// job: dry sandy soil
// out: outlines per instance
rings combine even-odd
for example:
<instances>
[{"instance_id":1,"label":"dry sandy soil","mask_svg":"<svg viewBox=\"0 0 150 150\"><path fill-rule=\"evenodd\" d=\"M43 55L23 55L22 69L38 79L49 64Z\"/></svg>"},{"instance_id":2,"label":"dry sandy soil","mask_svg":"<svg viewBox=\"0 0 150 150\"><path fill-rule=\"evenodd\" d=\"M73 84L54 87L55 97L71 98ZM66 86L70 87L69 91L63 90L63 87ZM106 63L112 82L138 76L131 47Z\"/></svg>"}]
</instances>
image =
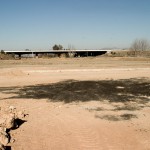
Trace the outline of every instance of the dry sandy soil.
<instances>
[{"instance_id":1,"label":"dry sandy soil","mask_svg":"<svg viewBox=\"0 0 150 150\"><path fill-rule=\"evenodd\" d=\"M7 149L18 150L135 150L150 150L150 58L122 58L96 57L94 58L81 58L67 59L63 58L43 59L6 60L0 61L0 107L7 108L10 106L14 106L19 110L24 110L28 116L23 120L18 129L10 131L10 137L16 140L9 143Z\"/></svg>"}]
</instances>

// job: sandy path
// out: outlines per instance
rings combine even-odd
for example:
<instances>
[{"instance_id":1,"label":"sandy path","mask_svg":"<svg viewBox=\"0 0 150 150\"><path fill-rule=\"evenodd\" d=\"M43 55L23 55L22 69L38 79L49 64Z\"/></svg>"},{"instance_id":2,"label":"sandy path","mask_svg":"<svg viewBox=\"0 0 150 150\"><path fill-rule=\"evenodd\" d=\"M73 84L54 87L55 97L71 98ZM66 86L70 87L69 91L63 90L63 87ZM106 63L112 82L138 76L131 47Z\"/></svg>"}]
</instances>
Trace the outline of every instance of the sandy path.
<instances>
[{"instance_id":1,"label":"sandy path","mask_svg":"<svg viewBox=\"0 0 150 150\"><path fill-rule=\"evenodd\" d=\"M68 69L62 70L54 69L56 70L49 68L51 67L40 67L36 68L32 67L27 67L23 68L13 68L1 69L0 76L0 84L2 87L13 86L19 86L40 84L49 83L54 83L59 81L68 80L103 80L120 79L139 78L145 77L143 78L149 78L150 76L150 67L142 68L121 68L99 69ZM8 80L9 80L9 82L5 82Z\"/></svg>"}]
</instances>

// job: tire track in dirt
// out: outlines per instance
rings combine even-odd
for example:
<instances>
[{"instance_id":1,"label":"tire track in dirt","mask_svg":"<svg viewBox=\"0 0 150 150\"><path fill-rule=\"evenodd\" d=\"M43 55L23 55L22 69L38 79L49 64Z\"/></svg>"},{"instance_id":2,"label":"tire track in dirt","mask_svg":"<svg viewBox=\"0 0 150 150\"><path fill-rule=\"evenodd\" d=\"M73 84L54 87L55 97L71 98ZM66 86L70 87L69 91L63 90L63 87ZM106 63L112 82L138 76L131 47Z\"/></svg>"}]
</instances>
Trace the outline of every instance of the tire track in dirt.
<instances>
[{"instance_id":1,"label":"tire track in dirt","mask_svg":"<svg viewBox=\"0 0 150 150\"><path fill-rule=\"evenodd\" d=\"M99 140L99 135L96 131L92 126L92 125L88 120L84 119L84 118L81 114L77 115L77 112L75 115L74 112L69 113L71 112L70 111L68 112L63 112L63 116L57 116L57 120L58 118L60 122L61 123L57 125L60 125L63 129L65 134L66 130L70 133L69 138L70 139L75 142L75 145L69 145L72 146L68 149L72 149L91 150L96 150L100 149ZM54 117L55 119L56 121L56 117ZM73 143L72 141L71 143Z\"/></svg>"},{"instance_id":2,"label":"tire track in dirt","mask_svg":"<svg viewBox=\"0 0 150 150\"><path fill-rule=\"evenodd\" d=\"M140 142L139 137L137 139L138 133L134 131L132 127L127 127L127 124L131 126L130 123L125 122L115 123L109 123L108 121L104 121L94 118L94 114L88 111L77 105L67 104L60 104L54 103L48 102L50 103L39 101L18 101L20 107L24 107L28 111L29 115L27 122L22 125L19 129L12 131L14 135L16 141L11 145L13 149L26 150L28 149L33 150L66 150L111 150L130 149L145 150L148 146ZM18 105L18 103L11 101L12 104Z\"/></svg>"},{"instance_id":3,"label":"tire track in dirt","mask_svg":"<svg viewBox=\"0 0 150 150\"><path fill-rule=\"evenodd\" d=\"M38 150L42 149L46 149L65 150L77 150L75 149L82 150L99 150L100 148L99 135L90 122L90 121L86 120L82 114L78 114L74 111L66 111L63 107L62 109L58 108L57 108L50 110L41 114L42 111L38 112L36 112L37 116L36 118L32 118L32 122L33 122L38 125L32 126L33 130L31 131L27 131L30 132L35 135L34 136L30 142L30 145L35 145L40 142L42 144L38 147L35 148ZM39 120L37 120L38 116L41 116L39 115L43 115L43 117ZM42 141L42 139L43 138L46 140ZM40 137L37 138L38 134ZM46 130L41 130L43 129L48 129ZM40 129L39 131L39 127L41 127ZM49 115L46 114L49 113ZM45 123L47 124L42 124Z\"/></svg>"}]
</instances>

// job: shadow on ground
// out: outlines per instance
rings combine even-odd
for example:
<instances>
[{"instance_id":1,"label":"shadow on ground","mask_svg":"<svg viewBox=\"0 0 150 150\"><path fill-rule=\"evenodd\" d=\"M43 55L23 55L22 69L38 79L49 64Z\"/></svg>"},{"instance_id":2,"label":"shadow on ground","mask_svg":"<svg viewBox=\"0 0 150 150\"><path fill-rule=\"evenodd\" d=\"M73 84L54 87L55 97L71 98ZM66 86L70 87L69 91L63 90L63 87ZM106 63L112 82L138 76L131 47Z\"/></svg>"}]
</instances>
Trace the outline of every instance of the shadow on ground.
<instances>
[{"instance_id":1,"label":"shadow on ground","mask_svg":"<svg viewBox=\"0 0 150 150\"><path fill-rule=\"evenodd\" d=\"M122 102L135 101L135 100L142 103L147 103L150 99L150 80L148 79L142 78L138 79L132 78L134 79L116 80L110 80L88 81L83 81L69 80L61 82L50 84L44 84L32 86L25 86L21 88L19 87L0 87L0 91L1 93L10 94L15 94L15 96L8 98L16 98L35 99L39 100L42 99L47 99L54 102L62 101L66 103L82 101L82 102L94 100L99 101L108 100L111 102Z\"/></svg>"},{"instance_id":2,"label":"shadow on ground","mask_svg":"<svg viewBox=\"0 0 150 150\"><path fill-rule=\"evenodd\" d=\"M15 87L0 87L0 92L4 94L8 94L8 98L11 99L36 99L38 100L43 99L47 99L48 101L57 102L63 102L67 103L76 102L83 101L81 102L94 101L92 100L99 101L109 100L110 104L114 102L116 103L120 102L124 104L123 106L116 106L115 109L111 110L112 111L133 111L140 110L141 108L146 106L146 105L150 100L150 80L146 78L139 78L141 79L134 78L130 78L132 79L116 80L110 80L88 81L83 81L69 80L61 82L50 84L42 84L33 86ZM94 116L97 118L103 119L111 121L129 120L133 118L137 118L138 117L134 114L128 113L129 114L123 114L118 116L114 115ZM125 105L129 102L134 102L139 105L141 104L145 106L136 107L131 105ZM103 108L98 107L95 111L103 111ZM14 96L10 97L10 94Z\"/></svg>"},{"instance_id":3,"label":"shadow on ground","mask_svg":"<svg viewBox=\"0 0 150 150\"><path fill-rule=\"evenodd\" d=\"M103 116L95 115L96 119L97 118L103 119L111 121L118 121L125 120L129 120L133 118L137 118L137 116L133 114L123 114L121 115L105 115Z\"/></svg>"}]
</instances>

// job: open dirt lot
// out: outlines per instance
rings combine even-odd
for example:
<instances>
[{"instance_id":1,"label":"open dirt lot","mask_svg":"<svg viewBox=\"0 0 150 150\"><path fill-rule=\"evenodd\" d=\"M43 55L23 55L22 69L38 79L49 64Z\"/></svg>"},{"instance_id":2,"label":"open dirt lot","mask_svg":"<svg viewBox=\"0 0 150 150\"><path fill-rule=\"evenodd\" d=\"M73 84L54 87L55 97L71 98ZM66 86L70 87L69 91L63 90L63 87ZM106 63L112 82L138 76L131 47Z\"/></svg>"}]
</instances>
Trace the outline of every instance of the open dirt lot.
<instances>
[{"instance_id":1,"label":"open dirt lot","mask_svg":"<svg viewBox=\"0 0 150 150\"><path fill-rule=\"evenodd\" d=\"M14 150L134 150L150 150L150 58L124 58L97 57L93 58L71 58L33 59L11 60L0 60L0 107L4 109L13 106L17 108L17 110L24 110L27 115L18 128L9 132L12 139L8 145L8 148Z\"/></svg>"}]
</instances>

